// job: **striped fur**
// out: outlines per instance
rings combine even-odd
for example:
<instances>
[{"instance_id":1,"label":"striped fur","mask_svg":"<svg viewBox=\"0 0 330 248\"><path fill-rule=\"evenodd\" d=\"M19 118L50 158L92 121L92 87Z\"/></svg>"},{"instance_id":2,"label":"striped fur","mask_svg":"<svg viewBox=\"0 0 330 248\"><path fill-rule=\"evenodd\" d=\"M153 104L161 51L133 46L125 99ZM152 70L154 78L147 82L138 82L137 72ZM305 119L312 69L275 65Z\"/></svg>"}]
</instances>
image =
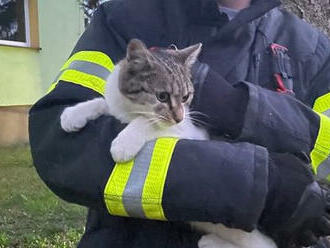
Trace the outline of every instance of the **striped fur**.
<instances>
[{"instance_id":1,"label":"striped fur","mask_svg":"<svg viewBox=\"0 0 330 248\"><path fill-rule=\"evenodd\" d=\"M191 78L190 67L195 61L201 48L200 44L181 50L163 49L148 50L140 40L132 40L129 44L127 51L127 57L119 63L121 67L119 78L119 86L120 92L134 104L144 105L151 112L157 115L165 122L172 124L176 124L183 120L184 116L184 109L188 107L191 102L193 96L194 90ZM156 95L161 93L167 93L169 97L168 101L160 102Z\"/></svg>"}]
</instances>

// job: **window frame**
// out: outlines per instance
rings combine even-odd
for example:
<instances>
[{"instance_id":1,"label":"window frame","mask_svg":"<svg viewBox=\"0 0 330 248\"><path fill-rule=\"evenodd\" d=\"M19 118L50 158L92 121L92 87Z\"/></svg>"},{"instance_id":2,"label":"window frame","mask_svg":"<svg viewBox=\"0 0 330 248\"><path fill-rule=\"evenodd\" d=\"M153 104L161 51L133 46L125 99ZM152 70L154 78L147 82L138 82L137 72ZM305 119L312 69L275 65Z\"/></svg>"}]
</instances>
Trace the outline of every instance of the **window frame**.
<instances>
[{"instance_id":1,"label":"window frame","mask_svg":"<svg viewBox=\"0 0 330 248\"><path fill-rule=\"evenodd\" d=\"M31 47L31 42L30 23L30 15L29 0L24 0L24 10L25 26L25 30L26 42L15 41L5 40L1 40L0 38L0 46L3 45L19 47Z\"/></svg>"}]
</instances>

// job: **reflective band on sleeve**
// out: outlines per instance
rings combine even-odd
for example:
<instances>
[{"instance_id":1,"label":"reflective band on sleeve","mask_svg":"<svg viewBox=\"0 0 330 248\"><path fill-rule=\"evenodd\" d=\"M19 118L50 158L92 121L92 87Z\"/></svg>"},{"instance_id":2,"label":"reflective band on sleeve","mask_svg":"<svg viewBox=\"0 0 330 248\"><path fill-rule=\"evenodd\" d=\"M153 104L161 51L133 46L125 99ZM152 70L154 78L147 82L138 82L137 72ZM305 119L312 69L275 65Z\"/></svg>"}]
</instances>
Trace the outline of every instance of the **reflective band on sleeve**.
<instances>
[{"instance_id":1,"label":"reflective band on sleeve","mask_svg":"<svg viewBox=\"0 0 330 248\"><path fill-rule=\"evenodd\" d=\"M104 67L110 71L112 71L114 67L114 65L110 58L105 54L101 52L97 51L81 51L72 55L62 67L61 70L63 70L67 68L72 62L76 60L85 61L93 63L100 65Z\"/></svg>"},{"instance_id":2,"label":"reflective band on sleeve","mask_svg":"<svg viewBox=\"0 0 330 248\"><path fill-rule=\"evenodd\" d=\"M74 83L91 89L103 95L104 94L106 81L96 76L82 72L73 70L65 70L61 76L59 80L64 80L62 81Z\"/></svg>"},{"instance_id":3,"label":"reflective band on sleeve","mask_svg":"<svg viewBox=\"0 0 330 248\"><path fill-rule=\"evenodd\" d=\"M323 95L315 100L314 107L313 105L313 110L319 113L323 113L323 114L330 109L330 93L326 93L328 94Z\"/></svg>"},{"instance_id":4,"label":"reflective band on sleeve","mask_svg":"<svg viewBox=\"0 0 330 248\"><path fill-rule=\"evenodd\" d=\"M318 134L317 139L315 143L314 148L311 153L312 166L313 166L314 173L316 173L318 177L323 178L327 178L328 175L320 174L318 173L322 172L318 170L322 168L323 173L325 171L323 167L324 166L320 167L321 164L326 161L330 153L330 119L326 116L322 114L319 114L320 118L320 125Z\"/></svg>"},{"instance_id":5,"label":"reflective band on sleeve","mask_svg":"<svg viewBox=\"0 0 330 248\"><path fill-rule=\"evenodd\" d=\"M317 169L317 174L318 178L322 179L329 180L330 174L330 160L329 156L326 160L321 163Z\"/></svg>"},{"instance_id":6,"label":"reflective band on sleeve","mask_svg":"<svg viewBox=\"0 0 330 248\"><path fill-rule=\"evenodd\" d=\"M134 161L128 161L130 162L120 164L116 164L109 179L104 192L104 197L107 208L110 214L121 216L129 216L125 209L123 202L123 194L129 177L133 167Z\"/></svg>"},{"instance_id":7,"label":"reflective band on sleeve","mask_svg":"<svg viewBox=\"0 0 330 248\"><path fill-rule=\"evenodd\" d=\"M91 62L83 61L73 61L65 70L71 69L72 70L80 71L85 73L93 75L100 78L104 80L108 80L107 79L110 74L110 71L104 67Z\"/></svg>"},{"instance_id":8,"label":"reflective band on sleeve","mask_svg":"<svg viewBox=\"0 0 330 248\"><path fill-rule=\"evenodd\" d=\"M326 93L328 94L323 95L316 99L313 108L313 110L319 114L320 118L320 125L318 135L315 144L314 148L311 153L311 157L313 170L319 179L330 182L330 157L329 159L330 151L330 118L329 120L330 114L330 93Z\"/></svg>"},{"instance_id":9,"label":"reflective band on sleeve","mask_svg":"<svg viewBox=\"0 0 330 248\"><path fill-rule=\"evenodd\" d=\"M135 159L128 164L116 164L114 169L105 188L104 194L105 198L105 202L110 214L122 216L128 216L142 218L147 218L157 220L166 220L166 218L162 206L162 200L164 187L169 166L174 149L178 139L174 138L160 138L155 142L149 142L139 153Z\"/></svg>"},{"instance_id":10,"label":"reflective band on sleeve","mask_svg":"<svg viewBox=\"0 0 330 248\"><path fill-rule=\"evenodd\" d=\"M143 208L147 217L147 218L157 220L166 220L166 218L162 206L162 200L164 187L167 173L174 149L178 139L170 138L163 138L157 140L153 153L152 158L143 191L142 200Z\"/></svg>"},{"instance_id":11,"label":"reflective band on sleeve","mask_svg":"<svg viewBox=\"0 0 330 248\"><path fill-rule=\"evenodd\" d=\"M95 51L82 51L77 53L70 57L68 61L62 67L60 72L53 83L48 91L49 92L54 89L59 81L62 80L65 82L69 82L77 84L91 89L103 95L104 93L106 81L112 70L113 70L114 66L110 58L105 54L101 52Z\"/></svg>"}]
</instances>

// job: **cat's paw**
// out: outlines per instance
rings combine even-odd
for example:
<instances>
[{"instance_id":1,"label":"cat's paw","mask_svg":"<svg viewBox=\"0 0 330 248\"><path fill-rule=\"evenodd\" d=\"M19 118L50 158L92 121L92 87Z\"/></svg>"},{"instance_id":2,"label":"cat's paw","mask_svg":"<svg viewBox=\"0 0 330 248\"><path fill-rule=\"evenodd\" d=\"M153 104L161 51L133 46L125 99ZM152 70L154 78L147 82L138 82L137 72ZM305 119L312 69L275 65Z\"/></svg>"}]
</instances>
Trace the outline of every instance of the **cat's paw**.
<instances>
[{"instance_id":1,"label":"cat's paw","mask_svg":"<svg viewBox=\"0 0 330 248\"><path fill-rule=\"evenodd\" d=\"M222 239L216 235L214 234L210 234L206 235L203 235L201 239L199 240L198 245L199 248L221 248L238 248L238 247Z\"/></svg>"},{"instance_id":2,"label":"cat's paw","mask_svg":"<svg viewBox=\"0 0 330 248\"><path fill-rule=\"evenodd\" d=\"M82 116L79 112L75 106L71 107L67 107L63 112L60 117L61 126L64 131L69 132L76 132L78 131L86 125L87 121L87 119Z\"/></svg>"},{"instance_id":3,"label":"cat's paw","mask_svg":"<svg viewBox=\"0 0 330 248\"><path fill-rule=\"evenodd\" d=\"M110 152L114 161L117 162L123 163L133 159L141 149L143 145L143 142L142 144L135 139L130 138L123 135L119 134L116 139L114 139L111 145L111 147Z\"/></svg>"}]
</instances>

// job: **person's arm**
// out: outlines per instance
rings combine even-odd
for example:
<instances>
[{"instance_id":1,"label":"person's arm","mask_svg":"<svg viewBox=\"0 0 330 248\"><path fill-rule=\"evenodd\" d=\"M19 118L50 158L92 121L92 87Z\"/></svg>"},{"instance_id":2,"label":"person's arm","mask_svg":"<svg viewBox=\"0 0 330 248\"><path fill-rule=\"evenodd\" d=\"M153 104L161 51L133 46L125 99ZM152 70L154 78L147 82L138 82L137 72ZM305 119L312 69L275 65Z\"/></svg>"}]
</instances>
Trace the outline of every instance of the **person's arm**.
<instances>
[{"instance_id":1,"label":"person's arm","mask_svg":"<svg viewBox=\"0 0 330 248\"><path fill-rule=\"evenodd\" d=\"M268 154L265 148L243 143L235 145L209 141L205 142L170 139L160 139L146 146L144 156L137 157L134 162L127 164L115 164L110 155L110 143L121 130L122 126L114 117L104 116L90 122L78 133L67 133L60 127L60 116L65 107L81 102L102 96L107 76L111 73L114 64L125 55L127 37L119 32L114 26L109 25L105 11L103 4L95 14L92 22L80 39L70 57L63 67L55 83L53 83L49 93L35 104L30 111L29 126L31 148L34 162L40 176L49 187L63 199L97 209L107 209L111 214L116 215L166 220L212 220L230 224L247 229L254 228L262 211L267 191L267 174ZM235 181L240 180L244 186L238 188ZM241 154L241 159L236 159L236 154ZM237 191L234 198L231 189ZM131 190L141 190L136 192Z\"/></svg>"},{"instance_id":2,"label":"person's arm","mask_svg":"<svg viewBox=\"0 0 330 248\"><path fill-rule=\"evenodd\" d=\"M319 113L326 112L330 107L329 95L330 87L330 67L329 50L330 44L328 39L320 34L319 42L314 59L319 69L309 84L314 86L309 89L305 88L310 98L306 104L295 98L291 96L266 89L256 85L246 82L237 83L233 86L215 71L202 64L197 74L206 74L196 78L203 79L198 81L199 93L196 98L196 109L209 116L204 119L211 124L216 134L224 135L240 141L246 141L261 145L272 151L281 152L288 152L296 154L303 153L311 157L314 172L322 179L326 179L330 172L330 166L320 171L319 165L328 159L330 152L330 119ZM314 106L314 110L307 105Z\"/></svg>"}]
</instances>

